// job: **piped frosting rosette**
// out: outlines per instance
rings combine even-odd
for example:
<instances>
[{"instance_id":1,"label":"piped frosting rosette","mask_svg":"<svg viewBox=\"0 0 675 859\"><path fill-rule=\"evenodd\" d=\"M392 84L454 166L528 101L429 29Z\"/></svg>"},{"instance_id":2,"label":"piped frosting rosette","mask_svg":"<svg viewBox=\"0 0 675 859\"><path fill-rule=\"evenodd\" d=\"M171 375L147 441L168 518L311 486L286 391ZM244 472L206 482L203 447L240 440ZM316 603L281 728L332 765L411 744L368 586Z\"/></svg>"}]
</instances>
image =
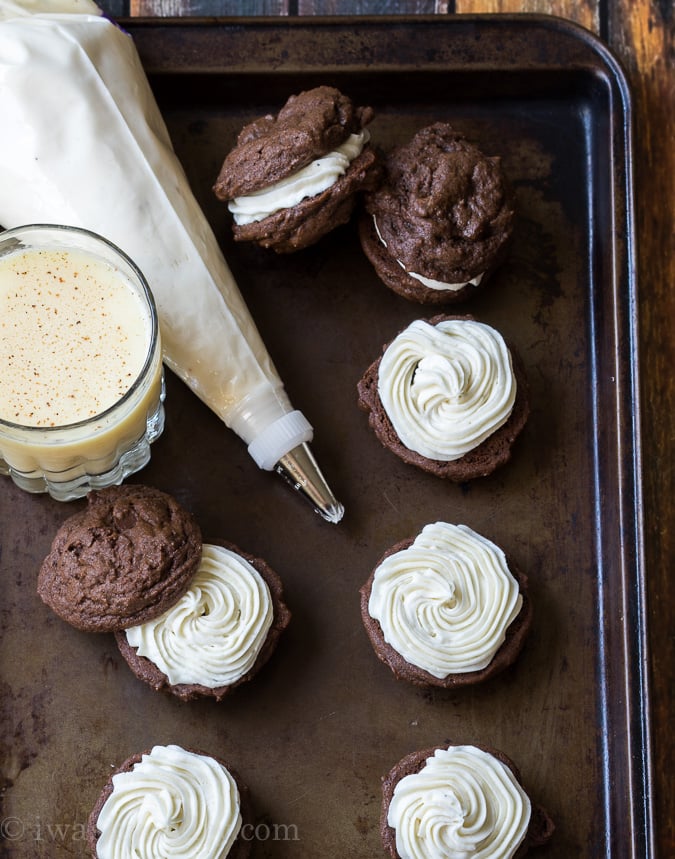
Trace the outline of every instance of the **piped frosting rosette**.
<instances>
[{"instance_id":1,"label":"piped frosting rosette","mask_svg":"<svg viewBox=\"0 0 675 859\"><path fill-rule=\"evenodd\" d=\"M170 856L174 859L224 859L230 852L242 825L240 794L236 781L229 769L214 758L173 745L157 746L112 776L111 789L104 791L102 804L92 812L91 826L96 828L95 856L99 859L157 859Z\"/></svg>"},{"instance_id":2,"label":"piped frosting rosette","mask_svg":"<svg viewBox=\"0 0 675 859\"><path fill-rule=\"evenodd\" d=\"M211 695L219 699L237 685L251 677L269 657L279 636L290 620L290 613L283 602L281 580L263 560L239 551L233 544L203 543L200 564L186 593L170 608L154 620L117 632L116 637L122 654L136 674L156 689L165 688L185 700L202 695Z\"/></svg>"},{"instance_id":3,"label":"piped frosting rosette","mask_svg":"<svg viewBox=\"0 0 675 859\"><path fill-rule=\"evenodd\" d=\"M401 442L409 449L429 459L443 461L457 460L478 446L508 421L515 403L517 387L509 350L501 334L489 325L467 318L447 318L434 324L416 319L392 341L383 354L378 372L378 394L388 417Z\"/></svg>"},{"instance_id":4,"label":"piped frosting rosette","mask_svg":"<svg viewBox=\"0 0 675 859\"><path fill-rule=\"evenodd\" d=\"M526 837L531 815L531 803L511 768L494 755L475 746L452 746L435 750L418 771L406 775L396 783L388 807L386 822L395 832L396 851L400 859L506 859L513 857Z\"/></svg>"},{"instance_id":5,"label":"piped frosting rosette","mask_svg":"<svg viewBox=\"0 0 675 859\"><path fill-rule=\"evenodd\" d=\"M426 320L414 320L385 347L382 354L366 370L357 384L359 407L368 413L368 423L383 446L404 461L438 477L460 483L486 476L510 460L514 443L526 424L530 411L527 375L519 355L494 328L469 316L452 316L441 314Z\"/></svg>"},{"instance_id":6,"label":"piped frosting rosette","mask_svg":"<svg viewBox=\"0 0 675 859\"><path fill-rule=\"evenodd\" d=\"M368 633L378 654L396 673L416 682L431 682L484 671L490 666L506 640L507 632L523 609L524 601L519 582L511 571L504 552L495 544L466 526L437 522L425 526L412 542L407 541L385 555L362 590L362 612ZM519 623L523 636L529 623L529 601ZM520 638L508 658L513 658L520 645Z\"/></svg>"},{"instance_id":7,"label":"piped frosting rosette","mask_svg":"<svg viewBox=\"0 0 675 859\"><path fill-rule=\"evenodd\" d=\"M231 685L250 670L264 641L273 619L272 603L267 585L257 571L242 557L223 547L205 544L202 551L202 560L189 589L177 603L158 618L127 630L127 639L139 654L149 659L163 671L172 685L195 683L209 687Z\"/></svg>"}]
</instances>

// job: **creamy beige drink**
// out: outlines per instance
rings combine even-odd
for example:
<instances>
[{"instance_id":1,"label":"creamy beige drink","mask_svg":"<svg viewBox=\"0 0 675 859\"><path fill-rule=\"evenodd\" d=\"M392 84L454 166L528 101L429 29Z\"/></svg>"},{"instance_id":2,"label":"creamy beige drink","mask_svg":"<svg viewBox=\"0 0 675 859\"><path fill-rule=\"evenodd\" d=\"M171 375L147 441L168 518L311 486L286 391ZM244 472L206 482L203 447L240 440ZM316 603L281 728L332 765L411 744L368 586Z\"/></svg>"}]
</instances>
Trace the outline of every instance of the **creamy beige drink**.
<instances>
[{"instance_id":1,"label":"creamy beige drink","mask_svg":"<svg viewBox=\"0 0 675 859\"><path fill-rule=\"evenodd\" d=\"M131 263L111 246L89 233L61 228L30 227L0 234L0 413L0 468L26 489L48 490L57 496L75 497L92 488L115 483L148 462L148 445L162 430L162 372L155 311L150 294Z\"/></svg>"},{"instance_id":2,"label":"creamy beige drink","mask_svg":"<svg viewBox=\"0 0 675 859\"><path fill-rule=\"evenodd\" d=\"M151 320L139 297L110 265L97 258L76 250L48 250L32 248L0 257L0 360L3 370L0 380L0 418L28 426L60 426L85 420L100 414L116 403L129 389L142 370L151 336Z\"/></svg>"}]
</instances>

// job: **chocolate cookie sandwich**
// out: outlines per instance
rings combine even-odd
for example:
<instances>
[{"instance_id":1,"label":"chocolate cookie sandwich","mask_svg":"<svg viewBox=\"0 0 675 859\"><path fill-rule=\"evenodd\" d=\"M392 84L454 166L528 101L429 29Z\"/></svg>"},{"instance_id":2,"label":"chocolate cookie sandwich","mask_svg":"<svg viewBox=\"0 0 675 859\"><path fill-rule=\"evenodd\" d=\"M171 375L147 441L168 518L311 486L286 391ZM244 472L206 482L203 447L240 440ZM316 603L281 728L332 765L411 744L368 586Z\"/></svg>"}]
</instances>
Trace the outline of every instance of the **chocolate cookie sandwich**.
<instances>
[{"instance_id":1,"label":"chocolate cookie sandwich","mask_svg":"<svg viewBox=\"0 0 675 859\"><path fill-rule=\"evenodd\" d=\"M226 542L203 543L201 531L193 516L168 494L146 486L126 485L89 493L86 509L64 521L38 574L38 595L64 620L82 631L114 633L120 652L136 676L156 690L164 690L185 701L204 696L219 700L238 686L252 679L270 658L291 615L284 602L282 580L266 562Z\"/></svg>"},{"instance_id":2,"label":"chocolate cookie sandwich","mask_svg":"<svg viewBox=\"0 0 675 859\"><path fill-rule=\"evenodd\" d=\"M531 623L532 610L527 591L527 579L507 558L499 547L467 526L436 522L425 526L415 538L400 542L385 553L360 591L362 620L376 655L398 678L420 686L450 688L474 684L488 679L512 664L520 652Z\"/></svg>"},{"instance_id":3,"label":"chocolate cookie sandwich","mask_svg":"<svg viewBox=\"0 0 675 859\"><path fill-rule=\"evenodd\" d=\"M385 347L383 353L366 371L358 384L358 404L368 415L369 424L382 444L404 461L437 476L460 482L487 475L509 460L513 444L525 425L529 414L529 398L526 377L518 356L495 329L468 316L461 317L440 315L427 320L415 320Z\"/></svg>"},{"instance_id":4,"label":"chocolate cookie sandwich","mask_svg":"<svg viewBox=\"0 0 675 859\"><path fill-rule=\"evenodd\" d=\"M348 221L352 214L358 193L374 186L379 177L379 158L369 143L370 134L366 127L374 117L371 107L356 107L348 97L333 87L319 86L290 97L277 115L266 115L246 125L238 136L236 145L226 157L213 188L216 198L227 203L234 220L233 233L235 240L253 242L281 253L293 252L313 244L333 228Z\"/></svg>"},{"instance_id":5,"label":"chocolate cookie sandwich","mask_svg":"<svg viewBox=\"0 0 675 859\"><path fill-rule=\"evenodd\" d=\"M239 685L252 679L269 659L290 619L290 613L283 601L283 590L280 578L265 561L242 551L232 543L204 543L200 564L187 590L177 602L161 615L147 622L115 633L119 650L136 676L156 690L167 691L183 700L209 696L219 700Z\"/></svg>"},{"instance_id":6,"label":"chocolate cookie sandwich","mask_svg":"<svg viewBox=\"0 0 675 859\"><path fill-rule=\"evenodd\" d=\"M520 774L514 763L500 751L474 745L448 745L415 752L398 762L383 780L382 791L381 837L386 853L394 859L457 859L470 855L484 859L519 859L532 848L545 844L551 837L555 827L547 812L532 801L523 787Z\"/></svg>"},{"instance_id":7,"label":"chocolate cookie sandwich","mask_svg":"<svg viewBox=\"0 0 675 859\"><path fill-rule=\"evenodd\" d=\"M40 568L37 584L38 595L62 619L80 630L94 632L108 632L147 621L161 614L179 599L189 586L200 562L202 546L201 531L193 516L168 494L148 486L124 485L92 492L88 495L86 509L71 516L60 527Z\"/></svg>"},{"instance_id":8,"label":"chocolate cookie sandwich","mask_svg":"<svg viewBox=\"0 0 675 859\"><path fill-rule=\"evenodd\" d=\"M498 157L489 157L448 124L439 122L422 129L407 143L394 149L385 159L383 180L364 196L365 211L359 222L361 244L381 280L396 293L412 301L428 304L457 302L469 298L482 286L505 257L512 236L514 221L513 197Z\"/></svg>"},{"instance_id":9,"label":"chocolate cookie sandwich","mask_svg":"<svg viewBox=\"0 0 675 859\"><path fill-rule=\"evenodd\" d=\"M225 762L199 751L170 745L154 747L149 751L129 757L110 777L90 815L87 827L87 843L93 859L155 859L164 855L180 859L245 859L250 854L251 840L245 837L246 827L251 827L253 818L248 790L237 773Z\"/></svg>"}]
</instances>

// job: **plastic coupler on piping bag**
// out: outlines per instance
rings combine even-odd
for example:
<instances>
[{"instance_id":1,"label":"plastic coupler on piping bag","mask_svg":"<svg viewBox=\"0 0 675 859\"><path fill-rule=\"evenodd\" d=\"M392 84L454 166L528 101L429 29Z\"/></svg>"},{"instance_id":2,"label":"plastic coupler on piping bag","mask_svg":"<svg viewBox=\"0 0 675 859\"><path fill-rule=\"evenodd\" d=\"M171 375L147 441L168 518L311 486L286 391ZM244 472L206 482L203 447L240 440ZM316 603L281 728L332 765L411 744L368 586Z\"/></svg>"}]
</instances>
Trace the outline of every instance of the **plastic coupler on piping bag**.
<instances>
[{"instance_id":1,"label":"plastic coupler on piping bag","mask_svg":"<svg viewBox=\"0 0 675 859\"><path fill-rule=\"evenodd\" d=\"M259 468L279 471L327 521L338 522L343 513L307 446L313 431L303 414L293 408L214 235L189 186L131 38L85 0L0 0L0 223L5 229L32 223L54 223L82 227L102 235L125 251L146 275L158 308L165 363L244 441Z\"/></svg>"}]
</instances>

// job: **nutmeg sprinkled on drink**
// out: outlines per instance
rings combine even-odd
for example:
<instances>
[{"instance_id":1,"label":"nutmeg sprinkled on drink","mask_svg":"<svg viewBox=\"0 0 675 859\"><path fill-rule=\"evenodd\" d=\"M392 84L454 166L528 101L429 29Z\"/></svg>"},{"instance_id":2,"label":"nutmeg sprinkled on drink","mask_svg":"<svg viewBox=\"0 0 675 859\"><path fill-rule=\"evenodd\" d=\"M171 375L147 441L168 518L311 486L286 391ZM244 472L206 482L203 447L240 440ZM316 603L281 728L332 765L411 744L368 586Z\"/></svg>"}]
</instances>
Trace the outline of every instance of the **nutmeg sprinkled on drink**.
<instances>
[{"instance_id":1,"label":"nutmeg sprinkled on drink","mask_svg":"<svg viewBox=\"0 0 675 859\"><path fill-rule=\"evenodd\" d=\"M4 368L0 378L0 418L23 425L39 427L63 426L93 417L115 404L131 387L143 368L151 336L151 323L141 301L120 272L103 260L80 251L66 250L27 249L10 253L0 259L0 365Z\"/></svg>"}]
</instances>

